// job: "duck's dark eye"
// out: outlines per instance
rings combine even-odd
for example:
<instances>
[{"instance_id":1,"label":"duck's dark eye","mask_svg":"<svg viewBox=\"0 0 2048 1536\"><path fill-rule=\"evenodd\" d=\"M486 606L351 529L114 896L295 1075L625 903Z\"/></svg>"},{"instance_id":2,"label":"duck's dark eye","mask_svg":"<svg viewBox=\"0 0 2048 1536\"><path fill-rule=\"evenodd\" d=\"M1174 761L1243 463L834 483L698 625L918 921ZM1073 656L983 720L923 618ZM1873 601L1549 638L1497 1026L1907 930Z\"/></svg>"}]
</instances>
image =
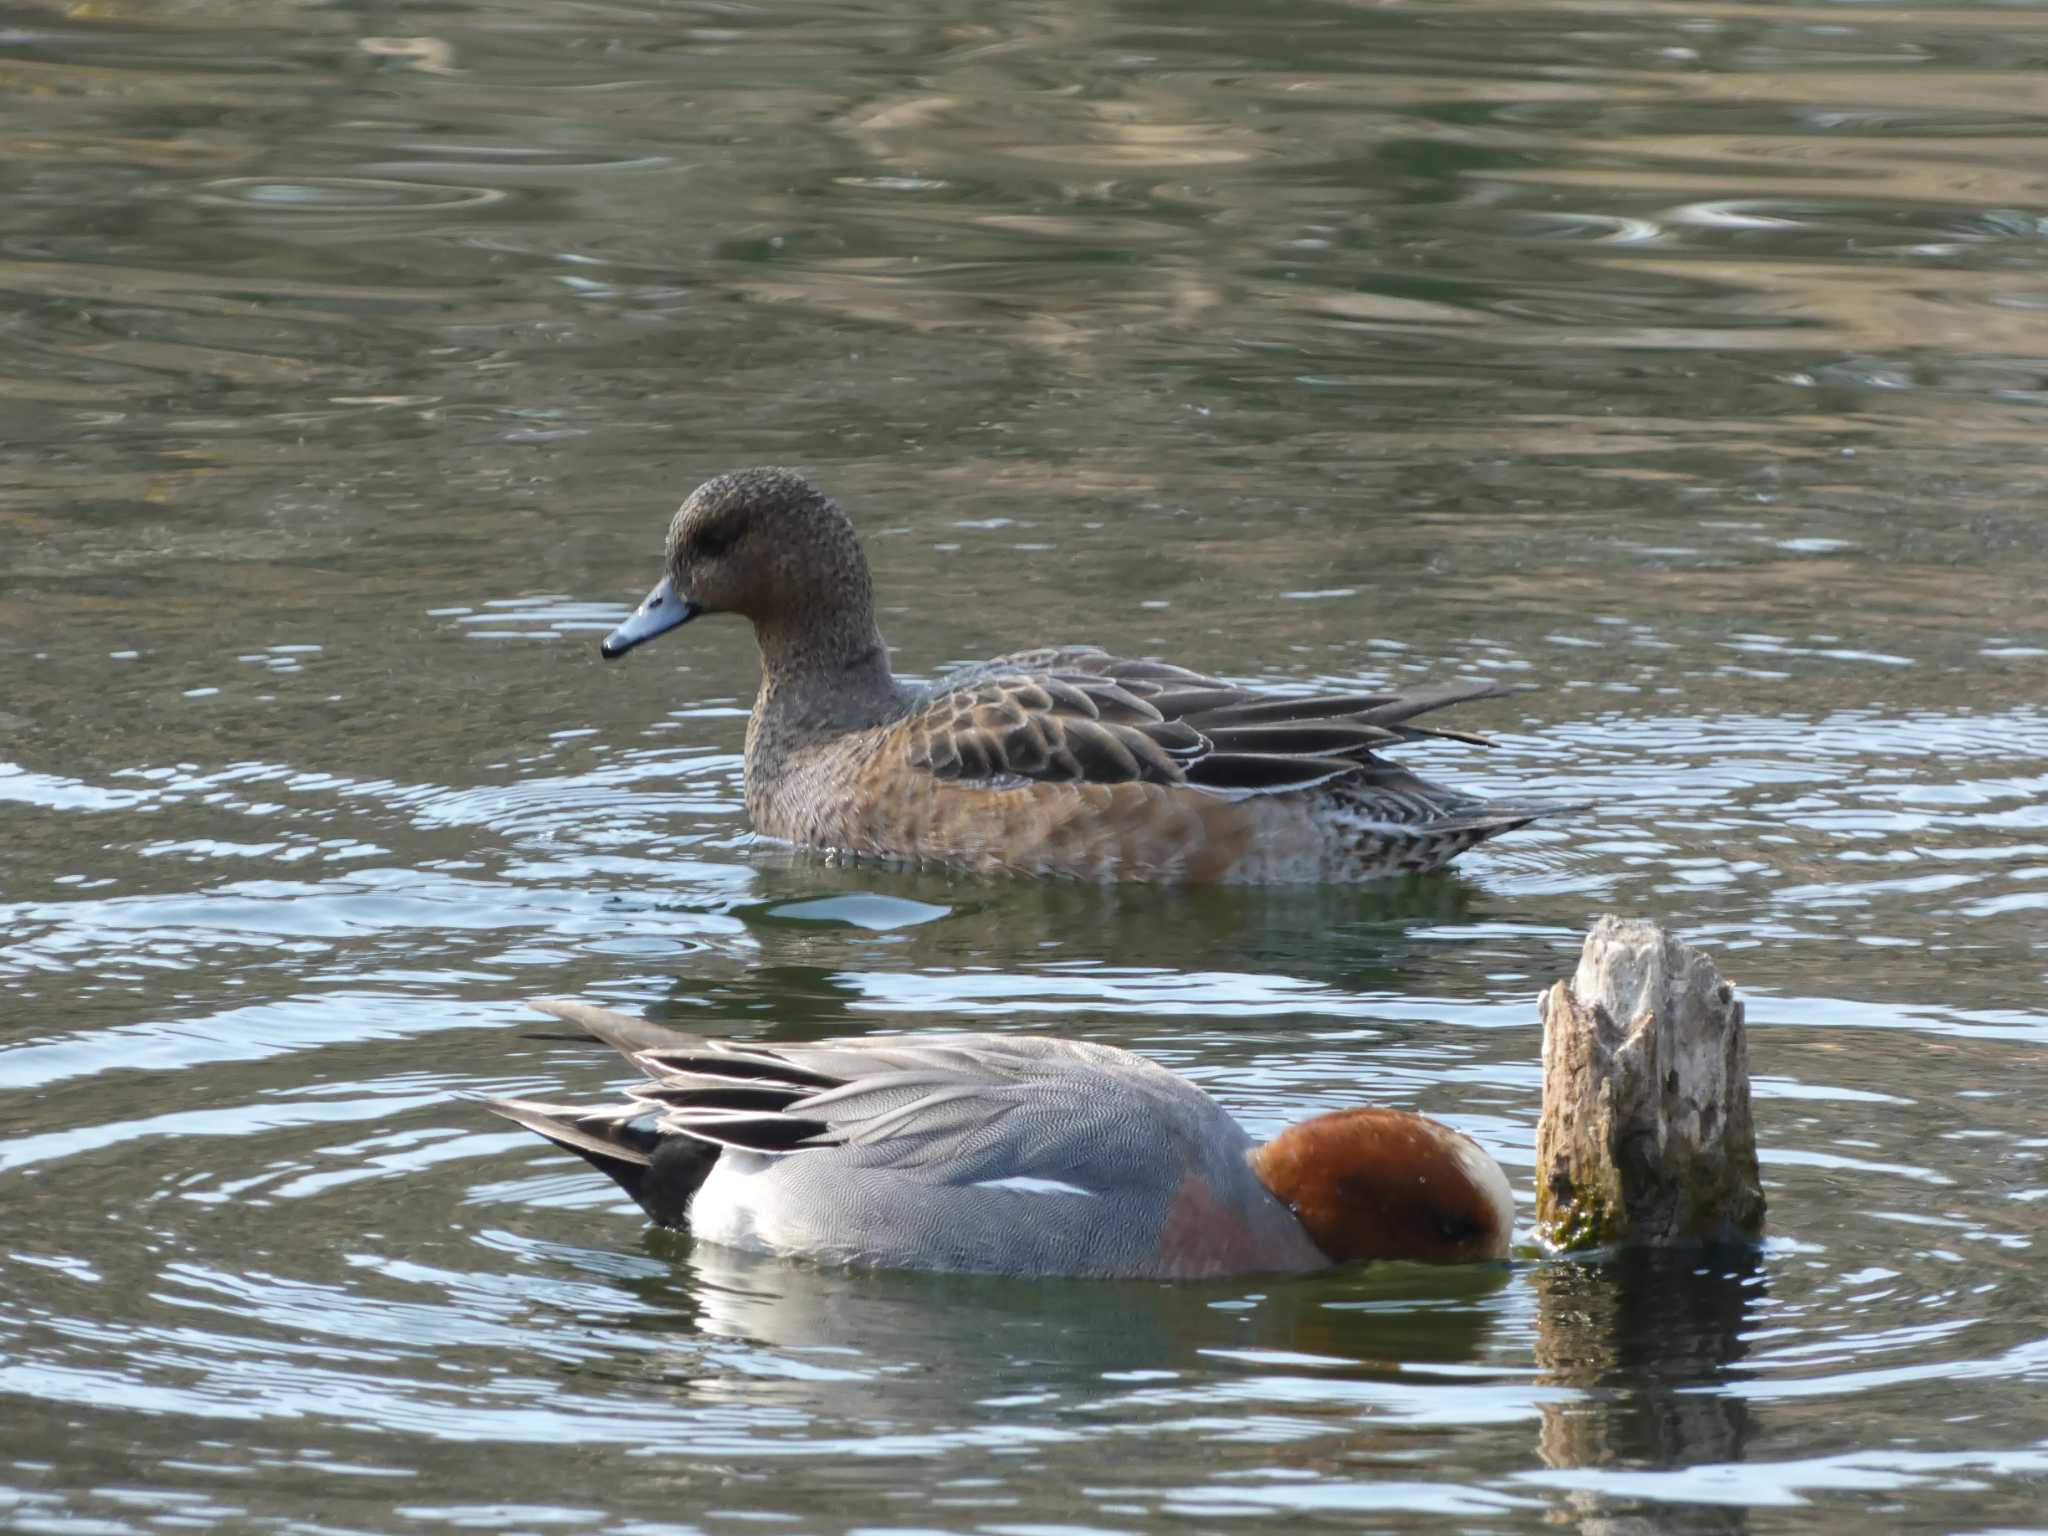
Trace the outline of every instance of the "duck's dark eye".
<instances>
[{"instance_id":1,"label":"duck's dark eye","mask_svg":"<svg viewBox=\"0 0 2048 1536\"><path fill-rule=\"evenodd\" d=\"M739 540L740 528L732 524L711 524L696 531L689 544L689 551L692 559L699 560L715 559L727 553Z\"/></svg>"},{"instance_id":2,"label":"duck's dark eye","mask_svg":"<svg viewBox=\"0 0 2048 1536\"><path fill-rule=\"evenodd\" d=\"M1439 1234L1447 1241L1457 1243L1469 1241L1481 1234L1482 1223L1468 1215L1455 1213L1444 1213L1438 1217Z\"/></svg>"}]
</instances>

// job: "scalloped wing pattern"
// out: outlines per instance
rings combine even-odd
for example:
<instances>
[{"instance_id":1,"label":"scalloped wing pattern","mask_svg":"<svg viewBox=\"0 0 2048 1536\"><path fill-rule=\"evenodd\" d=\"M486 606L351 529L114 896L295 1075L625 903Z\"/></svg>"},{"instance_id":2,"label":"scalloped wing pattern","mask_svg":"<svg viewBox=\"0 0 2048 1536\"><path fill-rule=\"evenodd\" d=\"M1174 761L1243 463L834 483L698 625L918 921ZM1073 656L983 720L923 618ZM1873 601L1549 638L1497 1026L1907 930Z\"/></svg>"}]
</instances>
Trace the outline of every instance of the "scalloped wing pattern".
<instances>
[{"instance_id":1,"label":"scalloped wing pattern","mask_svg":"<svg viewBox=\"0 0 2048 1536\"><path fill-rule=\"evenodd\" d=\"M1451 704L1507 691L1487 681L1413 692L1278 695L1245 688L1164 662L1124 660L1090 648L1058 648L1018 653L964 669L934 686L901 725L908 762L943 782L1002 788L1031 784L1145 784L1185 787L1233 796L1288 793L1333 783L1378 763L1374 749L1422 737L1481 738L1409 725L1413 717Z\"/></svg>"}]
</instances>

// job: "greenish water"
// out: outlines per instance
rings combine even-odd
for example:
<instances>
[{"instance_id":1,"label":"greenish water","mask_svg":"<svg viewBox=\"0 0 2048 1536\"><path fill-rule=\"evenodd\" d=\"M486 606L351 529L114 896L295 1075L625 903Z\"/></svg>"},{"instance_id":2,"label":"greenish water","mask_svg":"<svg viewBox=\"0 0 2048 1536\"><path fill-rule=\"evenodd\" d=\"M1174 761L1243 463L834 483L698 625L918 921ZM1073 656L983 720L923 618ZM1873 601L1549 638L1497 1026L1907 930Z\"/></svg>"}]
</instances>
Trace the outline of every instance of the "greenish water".
<instances>
[{"instance_id":1,"label":"greenish water","mask_svg":"<svg viewBox=\"0 0 2048 1536\"><path fill-rule=\"evenodd\" d=\"M1148 1531L1297 1525L1398 1531L1983 1531L2041 1527L2048 1440L2042 1072L2048 1028L2048 527L2041 510L2048 389L2048 11L1995 4L796 4L130 2L0 5L0 1523L21 1531ZM1519 1263L1504 1275L1387 1270L1238 1286L1047 1285L810 1271L651 1236L595 1176L475 1111L477 1094L601 1094L618 1069L520 1005L575 994L768 1041L939 1024L1070 1033L1137 1048L1197 1077L1257 1131L1359 1100L1436 1113L1494 1148L1527 1201L1539 1084L1535 999L1602 910L1657 918L1712 950L1747 998L1773 1238L1754 1262ZM1495 675L1540 686L1461 719L1500 744L1411 754L1461 785L1600 801L1596 811L1488 845L1444 877L1351 891L1105 891L832 866L748 838L737 759L754 662L741 627L706 623L609 667L594 642L652 580L666 513L705 474L760 461L803 465L863 526L904 673L1044 640L1086 640L1276 684Z\"/></svg>"}]
</instances>

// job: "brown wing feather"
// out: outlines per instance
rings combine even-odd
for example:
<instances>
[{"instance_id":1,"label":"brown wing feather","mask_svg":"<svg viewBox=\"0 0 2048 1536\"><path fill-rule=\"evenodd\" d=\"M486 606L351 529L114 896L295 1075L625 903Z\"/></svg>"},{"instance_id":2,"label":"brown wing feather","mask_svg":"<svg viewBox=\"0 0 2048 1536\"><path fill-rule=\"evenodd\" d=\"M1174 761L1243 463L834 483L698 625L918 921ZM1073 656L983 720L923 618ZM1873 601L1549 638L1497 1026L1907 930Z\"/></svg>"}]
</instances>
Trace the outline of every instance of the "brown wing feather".
<instances>
[{"instance_id":1,"label":"brown wing feather","mask_svg":"<svg viewBox=\"0 0 2048 1536\"><path fill-rule=\"evenodd\" d=\"M966 669L936 687L902 724L910 764L943 781L999 788L1033 783L1181 785L1223 794L1278 793L1331 782L1376 761L1374 749L1422 737L1478 738L1411 725L1412 717L1449 704L1508 691L1492 682L1455 684L1428 690L1293 696L1263 693L1167 663L1119 658L1088 648L1069 647L1019 653Z\"/></svg>"},{"instance_id":2,"label":"brown wing feather","mask_svg":"<svg viewBox=\"0 0 2048 1536\"><path fill-rule=\"evenodd\" d=\"M1175 727L1119 688L1081 688L1057 675L998 677L936 693L904 722L911 763L946 781L975 782L1010 779L1049 783L1184 783L1184 777L1173 750L1198 751L1203 739L1190 730Z\"/></svg>"}]
</instances>

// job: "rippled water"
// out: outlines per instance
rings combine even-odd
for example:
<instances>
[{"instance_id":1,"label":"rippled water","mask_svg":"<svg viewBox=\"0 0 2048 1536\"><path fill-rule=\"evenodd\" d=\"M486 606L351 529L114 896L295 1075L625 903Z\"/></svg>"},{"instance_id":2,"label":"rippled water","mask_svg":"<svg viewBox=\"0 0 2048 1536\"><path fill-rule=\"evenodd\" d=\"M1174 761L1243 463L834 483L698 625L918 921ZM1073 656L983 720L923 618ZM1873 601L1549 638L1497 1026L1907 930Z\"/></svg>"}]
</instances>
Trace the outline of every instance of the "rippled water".
<instances>
[{"instance_id":1,"label":"rippled water","mask_svg":"<svg viewBox=\"0 0 2048 1536\"><path fill-rule=\"evenodd\" d=\"M0 1095L0 1522L15 1530L1130 1530L1294 1520L1353 1530L1987 1530L2039 1526L2048 1462L2042 1071L2048 1038L2048 539L2040 505L2048 393L2048 11L1996 4L744 5L491 0L464 8L207 0L61 5L0 7ZM1534 999L1601 910L1656 917L1711 949L1748 998L1773 1237L1759 1256L1346 1275L1219 1286L1054 1285L805 1270L650 1235L598 1178L473 1108L486 1092L601 1093L619 1069L520 1004L570 994L773 1041L949 1022L1113 1040L1195 1075L1257 1130L1359 1099L1427 1109L1486 1141L1527 1196L1539 1084ZM1484 788L1598 797L1596 811L1490 845L1441 878L1349 891L1099 891L834 866L749 841L737 757L754 662L739 626L706 624L607 668L593 641L652 580L665 513L705 473L776 460L804 464L854 509L906 673L1041 639L1088 640L1276 683L1496 674L1541 688L1468 713L1500 745L1417 751L1430 770Z\"/></svg>"}]
</instances>

